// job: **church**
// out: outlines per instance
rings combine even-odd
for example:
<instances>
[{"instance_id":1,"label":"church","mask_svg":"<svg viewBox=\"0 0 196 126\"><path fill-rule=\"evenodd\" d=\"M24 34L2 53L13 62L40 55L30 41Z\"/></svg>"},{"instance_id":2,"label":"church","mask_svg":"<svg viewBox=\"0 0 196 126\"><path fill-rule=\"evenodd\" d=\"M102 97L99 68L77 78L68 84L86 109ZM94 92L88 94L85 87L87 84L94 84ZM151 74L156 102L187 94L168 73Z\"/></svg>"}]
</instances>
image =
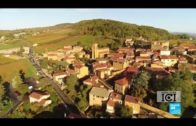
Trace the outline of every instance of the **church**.
<instances>
[{"instance_id":1,"label":"church","mask_svg":"<svg viewBox=\"0 0 196 126\"><path fill-rule=\"evenodd\" d=\"M97 43L96 43L92 45L92 59L101 58L103 58L109 54L109 48L99 48Z\"/></svg>"}]
</instances>

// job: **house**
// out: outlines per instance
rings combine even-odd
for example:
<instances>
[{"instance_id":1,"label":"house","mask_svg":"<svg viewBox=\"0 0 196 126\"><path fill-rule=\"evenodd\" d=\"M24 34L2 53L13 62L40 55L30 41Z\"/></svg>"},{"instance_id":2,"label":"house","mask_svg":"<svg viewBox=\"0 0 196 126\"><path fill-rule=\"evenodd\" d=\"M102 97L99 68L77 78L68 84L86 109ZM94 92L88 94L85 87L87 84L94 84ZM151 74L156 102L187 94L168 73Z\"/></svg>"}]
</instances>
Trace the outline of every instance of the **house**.
<instances>
[{"instance_id":1,"label":"house","mask_svg":"<svg viewBox=\"0 0 196 126\"><path fill-rule=\"evenodd\" d=\"M106 111L110 113L114 113L116 108L118 105L122 105L122 95L115 92L112 92L110 95L108 102L107 100Z\"/></svg>"},{"instance_id":2,"label":"house","mask_svg":"<svg viewBox=\"0 0 196 126\"><path fill-rule=\"evenodd\" d=\"M106 89L101 87L93 87L90 92L89 95L89 105L92 106L97 105L98 106L102 106L105 102L106 104L107 99L108 100L110 92Z\"/></svg>"},{"instance_id":3,"label":"house","mask_svg":"<svg viewBox=\"0 0 196 126\"><path fill-rule=\"evenodd\" d=\"M178 59L175 55L171 55L169 56L163 55L165 56L160 56L160 59L163 64L164 67L171 67L175 65L178 61Z\"/></svg>"},{"instance_id":4,"label":"house","mask_svg":"<svg viewBox=\"0 0 196 126\"><path fill-rule=\"evenodd\" d=\"M171 52L169 51L171 50L160 50L160 55L164 55L169 56Z\"/></svg>"},{"instance_id":5,"label":"house","mask_svg":"<svg viewBox=\"0 0 196 126\"><path fill-rule=\"evenodd\" d=\"M110 68L107 68L103 69L99 69L95 71L95 73L99 78L104 79L110 76L111 74L111 69Z\"/></svg>"},{"instance_id":6,"label":"house","mask_svg":"<svg viewBox=\"0 0 196 126\"><path fill-rule=\"evenodd\" d=\"M127 39L125 40L125 44L128 48L129 47L133 46L134 42L133 39Z\"/></svg>"},{"instance_id":7,"label":"house","mask_svg":"<svg viewBox=\"0 0 196 126\"><path fill-rule=\"evenodd\" d=\"M116 51L119 53L125 54L132 53L133 54L134 53L134 49L133 48L123 47L121 48L120 48Z\"/></svg>"},{"instance_id":8,"label":"house","mask_svg":"<svg viewBox=\"0 0 196 126\"><path fill-rule=\"evenodd\" d=\"M53 79L59 83L59 84L63 84L64 83L63 80L67 75L68 74L64 71L58 71L60 72L56 72L52 74Z\"/></svg>"},{"instance_id":9,"label":"house","mask_svg":"<svg viewBox=\"0 0 196 126\"><path fill-rule=\"evenodd\" d=\"M73 49L74 54L75 53L79 53L82 52L83 48L84 47L78 46L74 46Z\"/></svg>"},{"instance_id":10,"label":"house","mask_svg":"<svg viewBox=\"0 0 196 126\"><path fill-rule=\"evenodd\" d=\"M24 51L23 54L29 54L30 50L30 47L23 47Z\"/></svg>"},{"instance_id":11,"label":"house","mask_svg":"<svg viewBox=\"0 0 196 126\"><path fill-rule=\"evenodd\" d=\"M77 74L77 78L79 78L79 79L84 77L88 75L89 74L88 67L83 64L74 64L73 67L74 65L74 70L75 70Z\"/></svg>"},{"instance_id":12,"label":"house","mask_svg":"<svg viewBox=\"0 0 196 126\"><path fill-rule=\"evenodd\" d=\"M68 64L72 64L76 59L77 58L73 55L66 55L63 60L67 62Z\"/></svg>"},{"instance_id":13,"label":"house","mask_svg":"<svg viewBox=\"0 0 196 126\"><path fill-rule=\"evenodd\" d=\"M195 52L196 50L196 46L189 46L188 51L188 53Z\"/></svg>"},{"instance_id":14,"label":"house","mask_svg":"<svg viewBox=\"0 0 196 126\"><path fill-rule=\"evenodd\" d=\"M151 63L150 66L152 68L164 68L164 66L162 62L160 61L155 61Z\"/></svg>"},{"instance_id":15,"label":"house","mask_svg":"<svg viewBox=\"0 0 196 126\"><path fill-rule=\"evenodd\" d=\"M159 42L161 41L157 42L159 41L155 41L151 43L151 49L154 50L163 50L161 49L169 50L169 42L167 41Z\"/></svg>"},{"instance_id":16,"label":"house","mask_svg":"<svg viewBox=\"0 0 196 126\"><path fill-rule=\"evenodd\" d=\"M30 95L29 96L30 103L38 103L42 106L45 107L52 103L52 101L50 100L48 100L50 96L51 95L43 91L32 91Z\"/></svg>"},{"instance_id":17,"label":"house","mask_svg":"<svg viewBox=\"0 0 196 126\"><path fill-rule=\"evenodd\" d=\"M153 52L150 50L142 50L144 51L139 51L139 56L142 57L146 58L151 57L152 54L153 56Z\"/></svg>"},{"instance_id":18,"label":"house","mask_svg":"<svg viewBox=\"0 0 196 126\"><path fill-rule=\"evenodd\" d=\"M132 108L133 112L133 114L139 114L140 112L140 102L138 98L137 97L129 96L131 95L127 95L125 96L124 105L131 108Z\"/></svg>"},{"instance_id":19,"label":"house","mask_svg":"<svg viewBox=\"0 0 196 126\"><path fill-rule=\"evenodd\" d=\"M144 69L152 75L152 77L156 77L157 79L161 79L165 77L171 75L169 74L171 73L166 70L162 68L153 68L147 67Z\"/></svg>"},{"instance_id":20,"label":"house","mask_svg":"<svg viewBox=\"0 0 196 126\"><path fill-rule=\"evenodd\" d=\"M97 80L99 80L97 76L96 75L92 75L94 76L91 76L87 79L83 81L84 86L85 85L92 86L98 86L99 88L100 84L99 86L99 81Z\"/></svg>"},{"instance_id":21,"label":"house","mask_svg":"<svg viewBox=\"0 0 196 126\"><path fill-rule=\"evenodd\" d=\"M110 48L99 48L97 43L96 43L92 45L92 59L101 58L102 58L108 55L110 50L108 49Z\"/></svg>"},{"instance_id":22,"label":"house","mask_svg":"<svg viewBox=\"0 0 196 126\"><path fill-rule=\"evenodd\" d=\"M134 77L133 76L137 75L139 71L138 68L131 66L130 66L126 68L124 72L123 70L123 75L129 80L130 80Z\"/></svg>"},{"instance_id":23,"label":"house","mask_svg":"<svg viewBox=\"0 0 196 126\"><path fill-rule=\"evenodd\" d=\"M186 49L182 46L177 46L173 48L172 47L171 51L173 54L186 55L187 53Z\"/></svg>"},{"instance_id":24,"label":"house","mask_svg":"<svg viewBox=\"0 0 196 126\"><path fill-rule=\"evenodd\" d=\"M112 53L108 55L108 58L109 56L111 61L119 59L121 59L125 58L125 54L121 53Z\"/></svg>"},{"instance_id":25,"label":"house","mask_svg":"<svg viewBox=\"0 0 196 126\"><path fill-rule=\"evenodd\" d=\"M107 63L103 63L95 62L94 64L93 62L93 66L92 64L94 72L97 70L101 69L105 69L109 67L109 64Z\"/></svg>"},{"instance_id":26,"label":"house","mask_svg":"<svg viewBox=\"0 0 196 126\"><path fill-rule=\"evenodd\" d=\"M125 94L128 87L129 82L128 81L126 77L123 78L115 81L115 91L124 95Z\"/></svg>"},{"instance_id":27,"label":"house","mask_svg":"<svg viewBox=\"0 0 196 126\"><path fill-rule=\"evenodd\" d=\"M178 59L178 63L183 64L189 63L188 62L188 61L185 57L181 56L179 56Z\"/></svg>"},{"instance_id":28,"label":"house","mask_svg":"<svg viewBox=\"0 0 196 126\"><path fill-rule=\"evenodd\" d=\"M70 55L72 52L72 46L64 46L64 52L66 55Z\"/></svg>"},{"instance_id":29,"label":"house","mask_svg":"<svg viewBox=\"0 0 196 126\"><path fill-rule=\"evenodd\" d=\"M116 59L118 60L113 60L113 69L116 70L122 70L126 68L126 66L127 68L129 64L128 60L124 59Z\"/></svg>"},{"instance_id":30,"label":"house","mask_svg":"<svg viewBox=\"0 0 196 126\"><path fill-rule=\"evenodd\" d=\"M149 57L142 57L138 56L135 58L135 62L146 62L147 63L151 61L151 58Z\"/></svg>"},{"instance_id":31,"label":"house","mask_svg":"<svg viewBox=\"0 0 196 126\"><path fill-rule=\"evenodd\" d=\"M54 60L61 61L64 57L64 53L59 51L51 51L53 52L48 52L44 54L43 53L44 57L48 58L48 60Z\"/></svg>"},{"instance_id":32,"label":"house","mask_svg":"<svg viewBox=\"0 0 196 126\"><path fill-rule=\"evenodd\" d=\"M78 58L82 58L87 54L83 51L76 53L78 54ZM88 56L87 55L87 57L88 57Z\"/></svg>"}]
</instances>

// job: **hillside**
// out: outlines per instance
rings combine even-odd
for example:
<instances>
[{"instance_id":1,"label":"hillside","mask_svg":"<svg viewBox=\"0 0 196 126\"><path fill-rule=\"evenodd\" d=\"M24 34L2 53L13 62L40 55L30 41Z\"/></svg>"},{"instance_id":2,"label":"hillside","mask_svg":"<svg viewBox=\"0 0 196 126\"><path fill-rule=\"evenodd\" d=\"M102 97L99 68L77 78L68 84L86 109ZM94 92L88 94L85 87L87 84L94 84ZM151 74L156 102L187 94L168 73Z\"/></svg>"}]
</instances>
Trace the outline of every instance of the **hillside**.
<instances>
[{"instance_id":1,"label":"hillside","mask_svg":"<svg viewBox=\"0 0 196 126\"><path fill-rule=\"evenodd\" d=\"M135 24L131 24L118 21L101 19L96 19L92 20L86 20L75 23L66 23L60 24L53 26L35 28L19 29L20 30L6 31L0 31L0 39L2 35L5 36L5 40L0 41L0 49L4 49L22 46L26 46L31 45L38 42L39 46L35 50L40 53L45 51L54 50L61 48L65 45L74 45L78 43L86 48L90 48L91 44L95 42L99 43L102 46L107 46L108 44L115 43L120 46L126 38L137 38L141 36L149 41L154 40L173 40L180 39L182 36L172 34L165 30L148 26L140 26ZM24 33L25 31L25 35L21 35L20 37L14 37L14 35L20 33Z\"/></svg>"},{"instance_id":2,"label":"hillside","mask_svg":"<svg viewBox=\"0 0 196 126\"><path fill-rule=\"evenodd\" d=\"M82 21L76 24L75 25L75 26L79 31L80 34L88 34L96 36L96 35L100 35L113 37L122 38L133 37L133 38L142 36L143 37L146 39L151 40L165 40L170 39L176 37L168 32L168 31L161 29L148 26L139 26L135 24L131 24L118 21L108 20L100 19L96 19L94 20L88 20Z\"/></svg>"}]
</instances>

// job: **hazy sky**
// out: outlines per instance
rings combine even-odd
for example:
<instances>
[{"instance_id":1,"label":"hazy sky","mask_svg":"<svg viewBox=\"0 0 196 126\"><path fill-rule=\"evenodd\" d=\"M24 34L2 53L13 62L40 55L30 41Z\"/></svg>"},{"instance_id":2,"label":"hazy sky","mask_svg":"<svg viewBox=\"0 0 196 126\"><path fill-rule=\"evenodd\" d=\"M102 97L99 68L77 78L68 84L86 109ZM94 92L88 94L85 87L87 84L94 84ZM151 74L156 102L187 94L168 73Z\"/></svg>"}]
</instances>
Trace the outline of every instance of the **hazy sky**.
<instances>
[{"instance_id":1,"label":"hazy sky","mask_svg":"<svg viewBox=\"0 0 196 126\"><path fill-rule=\"evenodd\" d=\"M0 9L0 29L12 29L25 28L32 27L47 26L53 25L61 23L72 23L87 19L95 19L99 18L106 19L110 19L117 20L140 25L147 25L165 29L171 32L192 32L196 33L196 9L122 9L118 8L120 9Z\"/></svg>"}]
</instances>

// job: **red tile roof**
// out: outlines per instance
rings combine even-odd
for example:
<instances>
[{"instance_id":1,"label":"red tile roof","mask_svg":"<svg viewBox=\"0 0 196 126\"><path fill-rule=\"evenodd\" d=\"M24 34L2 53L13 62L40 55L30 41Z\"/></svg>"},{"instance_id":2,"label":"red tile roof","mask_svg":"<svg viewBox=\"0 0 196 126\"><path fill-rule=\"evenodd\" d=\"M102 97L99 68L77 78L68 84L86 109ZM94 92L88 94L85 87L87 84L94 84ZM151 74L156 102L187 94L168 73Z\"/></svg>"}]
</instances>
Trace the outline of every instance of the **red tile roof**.
<instances>
[{"instance_id":1,"label":"red tile roof","mask_svg":"<svg viewBox=\"0 0 196 126\"><path fill-rule=\"evenodd\" d=\"M107 63L97 63L97 62L93 64L93 68L95 69L100 68L98 69L103 68L108 68L110 65Z\"/></svg>"},{"instance_id":2,"label":"red tile roof","mask_svg":"<svg viewBox=\"0 0 196 126\"><path fill-rule=\"evenodd\" d=\"M91 77L85 80L84 81L83 83L87 82L92 84L92 85L97 83L98 78L95 74L94 76L89 76Z\"/></svg>"},{"instance_id":3,"label":"red tile roof","mask_svg":"<svg viewBox=\"0 0 196 126\"><path fill-rule=\"evenodd\" d=\"M178 59L177 56L173 55L165 56L167 55L163 55L159 57L162 59Z\"/></svg>"},{"instance_id":4,"label":"red tile roof","mask_svg":"<svg viewBox=\"0 0 196 126\"><path fill-rule=\"evenodd\" d=\"M126 68L126 72L133 73L138 73L138 68L132 67L134 66L130 66Z\"/></svg>"},{"instance_id":5,"label":"red tile roof","mask_svg":"<svg viewBox=\"0 0 196 126\"><path fill-rule=\"evenodd\" d=\"M48 54L48 56L57 56L57 54Z\"/></svg>"},{"instance_id":6,"label":"red tile roof","mask_svg":"<svg viewBox=\"0 0 196 126\"><path fill-rule=\"evenodd\" d=\"M133 96L127 95L125 97L125 101L128 102L135 103L139 103L139 98Z\"/></svg>"},{"instance_id":7,"label":"red tile roof","mask_svg":"<svg viewBox=\"0 0 196 126\"><path fill-rule=\"evenodd\" d=\"M66 75L66 72L64 71L58 71L60 72L56 72L51 75L53 76Z\"/></svg>"},{"instance_id":8,"label":"red tile roof","mask_svg":"<svg viewBox=\"0 0 196 126\"><path fill-rule=\"evenodd\" d=\"M107 105L112 106L110 107L115 107L115 102L111 99L109 99L107 103Z\"/></svg>"},{"instance_id":9,"label":"red tile roof","mask_svg":"<svg viewBox=\"0 0 196 126\"><path fill-rule=\"evenodd\" d=\"M116 51L119 53L128 53L133 52L133 49L132 48L124 47L125 48L120 48Z\"/></svg>"},{"instance_id":10,"label":"red tile roof","mask_svg":"<svg viewBox=\"0 0 196 126\"><path fill-rule=\"evenodd\" d=\"M112 92L110 95L110 99L115 100L121 100L122 99L122 95L115 92Z\"/></svg>"},{"instance_id":11,"label":"red tile roof","mask_svg":"<svg viewBox=\"0 0 196 126\"><path fill-rule=\"evenodd\" d=\"M196 50L196 46L190 46L188 49L188 51L195 51Z\"/></svg>"},{"instance_id":12,"label":"red tile roof","mask_svg":"<svg viewBox=\"0 0 196 126\"><path fill-rule=\"evenodd\" d=\"M50 95L48 93L41 91L34 91L30 94L30 98L31 97L38 99L39 99L45 95Z\"/></svg>"},{"instance_id":13,"label":"red tile roof","mask_svg":"<svg viewBox=\"0 0 196 126\"><path fill-rule=\"evenodd\" d=\"M146 70L151 73L159 75L169 75L170 73L166 70L162 68L154 68L146 67Z\"/></svg>"},{"instance_id":14,"label":"red tile roof","mask_svg":"<svg viewBox=\"0 0 196 126\"><path fill-rule=\"evenodd\" d=\"M116 84L123 85L128 85L128 81L127 78L123 77L125 78L120 79L115 81Z\"/></svg>"},{"instance_id":15,"label":"red tile roof","mask_svg":"<svg viewBox=\"0 0 196 126\"><path fill-rule=\"evenodd\" d=\"M79 69L83 67L84 66L86 65L83 64L75 64L74 67Z\"/></svg>"},{"instance_id":16,"label":"red tile roof","mask_svg":"<svg viewBox=\"0 0 196 126\"><path fill-rule=\"evenodd\" d=\"M186 61L188 60L184 57L178 57L179 61Z\"/></svg>"}]
</instances>

